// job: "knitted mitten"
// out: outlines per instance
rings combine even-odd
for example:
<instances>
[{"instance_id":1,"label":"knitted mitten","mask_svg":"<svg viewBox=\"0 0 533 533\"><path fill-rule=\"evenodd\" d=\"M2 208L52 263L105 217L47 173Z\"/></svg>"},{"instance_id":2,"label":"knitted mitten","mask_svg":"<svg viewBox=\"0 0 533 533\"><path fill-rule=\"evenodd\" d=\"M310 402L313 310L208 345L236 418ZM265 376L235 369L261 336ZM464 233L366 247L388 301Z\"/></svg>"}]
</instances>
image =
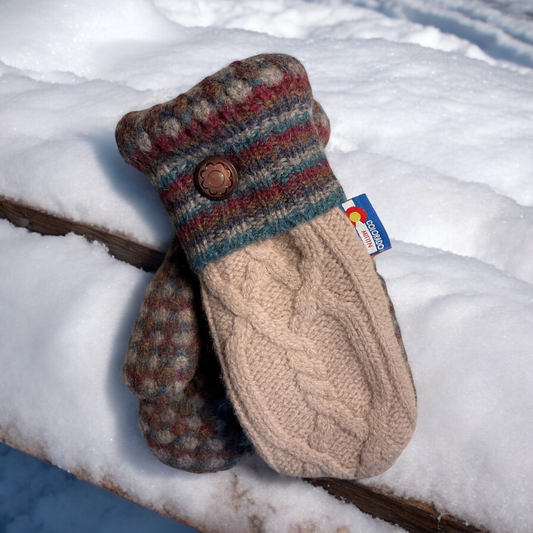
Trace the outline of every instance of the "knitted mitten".
<instances>
[{"instance_id":1,"label":"knitted mitten","mask_svg":"<svg viewBox=\"0 0 533 533\"><path fill-rule=\"evenodd\" d=\"M253 448L238 422L220 379L220 367L214 352L201 306L198 280L191 270L176 238L171 245L161 266L148 284L138 317L131 335L123 369L125 383L139 399L139 426L152 453L165 464L186 471L202 473L228 469L253 452Z\"/></svg>"},{"instance_id":2,"label":"knitted mitten","mask_svg":"<svg viewBox=\"0 0 533 533\"><path fill-rule=\"evenodd\" d=\"M169 466L196 473L211 472L230 468L253 451L252 446L239 425L220 378L220 366L215 356L207 325L202 315L198 280L190 270L183 252L179 246L179 239L175 237L161 266L148 283L143 302L131 335L123 369L125 383L139 399L139 425L149 447L156 457ZM322 145L327 146L330 132L329 119L317 101L313 105L313 121L318 130Z\"/></svg>"},{"instance_id":3,"label":"knitted mitten","mask_svg":"<svg viewBox=\"0 0 533 533\"><path fill-rule=\"evenodd\" d=\"M370 258L347 217L337 207L346 197L331 171L312 119L313 97L305 69L296 59L282 55L262 55L231 64L172 101L124 116L117 128L117 141L123 159L148 175L168 211L191 266L199 277L204 305L228 393L242 426L260 455L278 472L300 476L355 478L376 475L390 466L408 443L416 422L416 398L409 368L389 310L389 301Z\"/></svg>"}]
</instances>

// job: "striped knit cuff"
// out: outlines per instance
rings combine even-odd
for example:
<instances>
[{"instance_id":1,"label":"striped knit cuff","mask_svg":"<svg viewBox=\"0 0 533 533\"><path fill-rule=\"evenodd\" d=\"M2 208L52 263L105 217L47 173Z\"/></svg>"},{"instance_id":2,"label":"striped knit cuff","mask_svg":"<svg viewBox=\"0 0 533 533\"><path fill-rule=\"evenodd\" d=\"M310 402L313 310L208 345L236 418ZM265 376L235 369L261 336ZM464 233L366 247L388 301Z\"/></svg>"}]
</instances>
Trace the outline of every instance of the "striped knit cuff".
<instances>
[{"instance_id":1,"label":"striped knit cuff","mask_svg":"<svg viewBox=\"0 0 533 533\"><path fill-rule=\"evenodd\" d=\"M117 145L125 161L148 175L170 216L193 270L198 273L211 262L261 239L265 239L288 230L325 212L343 202L345 198L342 188L329 167L320 136L320 125L313 122L313 110L317 109L305 70L297 60L289 56L264 54L233 63L173 100L144 111L129 113L118 124L116 133ZM194 185L194 171L207 156L222 156L234 165L239 175L238 185L228 199L216 201L206 198Z\"/></svg>"}]
</instances>

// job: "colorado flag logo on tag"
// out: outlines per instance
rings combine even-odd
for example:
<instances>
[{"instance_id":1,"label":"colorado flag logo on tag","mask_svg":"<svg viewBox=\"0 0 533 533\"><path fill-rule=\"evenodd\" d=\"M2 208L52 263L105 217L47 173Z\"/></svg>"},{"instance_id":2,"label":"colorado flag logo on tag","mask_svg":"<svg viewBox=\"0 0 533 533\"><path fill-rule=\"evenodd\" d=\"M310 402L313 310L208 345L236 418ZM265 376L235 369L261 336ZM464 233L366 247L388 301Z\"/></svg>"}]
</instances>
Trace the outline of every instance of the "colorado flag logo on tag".
<instances>
[{"instance_id":1,"label":"colorado flag logo on tag","mask_svg":"<svg viewBox=\"0 0 533 533\"><path fill-rule=\"evenodd\" d=\"M339 206L345 213L355 228L370 255L376 255L391 248L391 244L387 233L376 212L365 194L362 194L345 202Z\"/></svg>"}]
</instances>

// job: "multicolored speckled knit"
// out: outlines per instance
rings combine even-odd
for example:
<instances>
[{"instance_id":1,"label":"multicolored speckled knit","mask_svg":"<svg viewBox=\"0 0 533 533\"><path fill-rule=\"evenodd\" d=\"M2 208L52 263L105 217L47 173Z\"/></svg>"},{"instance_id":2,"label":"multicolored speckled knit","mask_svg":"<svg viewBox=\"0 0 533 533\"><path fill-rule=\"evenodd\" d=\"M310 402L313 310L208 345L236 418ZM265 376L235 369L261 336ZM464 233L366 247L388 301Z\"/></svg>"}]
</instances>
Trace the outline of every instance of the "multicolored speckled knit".
<instances>
[{"instance_id":1,"label":"multicolored speckled knit","mask_svg":"<svg viewBox=\"0 0 533 533\"><path fill-rule=\"evenodd\" d=\"M166 255L164 263L148 284L143 302L130 339L123 369L125 383L139 399L139 424L145 440L154 455L164 463L175 468L197 473L212 472L229 468L254 451L243 431L226 396L224 386L220 378L220 367L214 352L200 302L200 290L197 277L192 273L176 238Z\"/></svg>"},{"instance_id":2,"label":"multicolored speckled knit","mask_svg":"<svg viewBox=\"0 0 533 533\"><path fill-rule=\"evenodd\" d=\"M313 122L313 96L305 69L295 58L279 54L265 54L235 62L205 79L186 93L170 101L147 110L129 113L122 118L116 129L116 137L120 152L126 162L148 175L168 211L193 270L198 273L211 262L261 239L265 239L286 231L327 211L345 200L344 192L330 169ZM231 197L223 201L213 201L202 195L194 185L194 169L204 158L215 155L223 156L239 170L239 183Z\"/></svg>"}]
</instances>

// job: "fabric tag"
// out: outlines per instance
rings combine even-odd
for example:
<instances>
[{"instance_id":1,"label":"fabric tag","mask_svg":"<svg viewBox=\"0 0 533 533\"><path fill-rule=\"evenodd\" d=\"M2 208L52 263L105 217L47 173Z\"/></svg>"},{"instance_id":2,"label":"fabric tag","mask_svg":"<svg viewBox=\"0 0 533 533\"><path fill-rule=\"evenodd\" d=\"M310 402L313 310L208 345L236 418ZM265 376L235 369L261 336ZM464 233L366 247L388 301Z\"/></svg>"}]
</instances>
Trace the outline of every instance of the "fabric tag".
<instances>
[{"instance_id":1,"label":"fabric tag","mask_svg":"<svg viewBox=\"0 0 533 533\"><path fill-rule=\"evenodd\" d=\"M366 194L362 194L343 203L339 207L346 214L356 230L358 235L364 244L369 254L372 256L376 255L391 248L390 240L386 231L382 223L372 205L368 199Z\"/></svg>"}]
</instances>

